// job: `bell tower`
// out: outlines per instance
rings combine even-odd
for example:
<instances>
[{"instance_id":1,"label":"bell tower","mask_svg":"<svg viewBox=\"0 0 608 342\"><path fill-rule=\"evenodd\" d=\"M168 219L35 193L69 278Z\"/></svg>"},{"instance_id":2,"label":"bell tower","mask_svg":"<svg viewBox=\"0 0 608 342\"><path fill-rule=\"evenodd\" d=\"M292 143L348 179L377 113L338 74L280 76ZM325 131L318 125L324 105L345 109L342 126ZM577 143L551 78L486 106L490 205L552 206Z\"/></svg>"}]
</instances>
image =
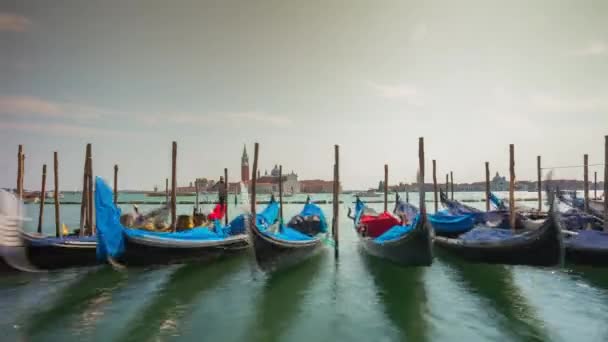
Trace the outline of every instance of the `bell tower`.
<instances>
[{"instance_id":1,"label":"bell tower","mask_svg":"<svg viewBox=\"0 0 608 342\"><path fill-rule=\"evenodd\" d=\"M249 166L248 157L246 149L246 145L244 145L243 152L241 160L241 181L244 182L248 182L250 179Z\"/></svg>"}]
</instances>

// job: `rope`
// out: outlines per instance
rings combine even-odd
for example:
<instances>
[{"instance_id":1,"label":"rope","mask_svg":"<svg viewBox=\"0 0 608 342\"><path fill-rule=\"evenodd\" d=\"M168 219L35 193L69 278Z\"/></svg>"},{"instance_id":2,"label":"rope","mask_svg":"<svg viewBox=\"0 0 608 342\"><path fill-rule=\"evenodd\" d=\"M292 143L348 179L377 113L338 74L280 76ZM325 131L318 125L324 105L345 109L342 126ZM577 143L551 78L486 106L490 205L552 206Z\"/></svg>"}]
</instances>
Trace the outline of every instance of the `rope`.
<instances>
[{"instance_id":1,"label":"rope","mask_svg":"<svg viewBox=\"0 0 608 342\"><path fill-rule=\"evenodd\" d=\"M572 166L562 166L546 167L542 167L541 170L550 169L556 169L575 168L582 168L585 166L583 165L574 165ZM594 166L603 166L608 165L608 164L600 163L602 164L590 164L586 165L589 167Z\"/></svg>"}]
</instances>

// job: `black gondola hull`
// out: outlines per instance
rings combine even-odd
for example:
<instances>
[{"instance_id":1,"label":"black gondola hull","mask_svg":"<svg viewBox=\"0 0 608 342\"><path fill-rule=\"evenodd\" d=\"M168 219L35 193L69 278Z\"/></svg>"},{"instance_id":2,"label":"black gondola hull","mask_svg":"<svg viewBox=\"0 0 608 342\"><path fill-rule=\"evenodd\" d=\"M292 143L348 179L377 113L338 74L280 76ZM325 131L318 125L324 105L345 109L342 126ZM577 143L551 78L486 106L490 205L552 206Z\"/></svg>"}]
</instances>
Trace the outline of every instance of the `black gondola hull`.
<instances>
[{"instance_id":1,"label":"black gondola hull","mask_svg":"<svg viewBox=\"0 0 608 342\"><path fill-rule=\"evenodd\" d=\"M488 242L480 242L464 241L460 239L453 239L441 237L435 237L434 241L436 245L451 253L473 262L500 264L522 265L545 266L551 266L559 264L562 259L563 251L563 245L560 227L552 214L541 226L534 231L525 239L518 239L506 241Z\"/></svg>"},{"instance_id":2,"label":"black gondola hull","mask_svg":"<svg viewBox=\"0 0 608 342\"><path fill-rule=\"evenodd\" d=\"M255 225L251 230L251 239L256 261L260 268L269 271L288 267L299 263L324 249L322 239L316 238L310 241L300 242L292 242L276 239L262 233Z\"/></svg>"},{"instance_id":3,"label":"black gondola hull","mask_svg":"<svg viewBox=\"0 0 608 342\"><path fill-rule=\"evenodd\" d=\"M433 259L433 254L432 239L430 233L429 222L420 223L413 231L412 231L398 240L387 242L381 244L376 242L370 238L359 236L363 249L368 253L373 256L385 259L404 266L431 266Z\"/></svg>"},{"instance_id":4,"label":"black gondola hull","mask_svg":"<svg viewBox=\"0 0 608 342\"><path fill-rule=\"evenodd\" d=\"M52 270L65 268L91 266L95 265L99 263L96 256L96 249L97 243L94 241L87 241L67 240L50 242L43 237L38 237L26 234L23 234L23 240L27 257L32 266L42 270Z\"/></svg>"},{"instance_id":5,"label":"black gondola hull","mask_svg":"<svg viewBox=\"0 0 608 342\"><path fill-rule=\"evenodd\" d=\"M566 243L565 251L566 261L569 263L584 265L599 266L608 266L608 248L604 249L594 248L581 248L570 246Z\"/></svg>"},{"instance_id":6,"label":"black gondola hull","mask_svg":"<svg viewBox=\"0 0 608 342\"><path fill-rule=\"evenodd\" d=\"M179 263L194 261L199 262L206 262L245 251L248 247L248 241L246 235L238 238L225 241L220 244L195 247L182 247L165 243L143 242L133 239L125 238L125 252L118 260L119 262L129 266L140 266Z\"/></svg>"}]
</instances>

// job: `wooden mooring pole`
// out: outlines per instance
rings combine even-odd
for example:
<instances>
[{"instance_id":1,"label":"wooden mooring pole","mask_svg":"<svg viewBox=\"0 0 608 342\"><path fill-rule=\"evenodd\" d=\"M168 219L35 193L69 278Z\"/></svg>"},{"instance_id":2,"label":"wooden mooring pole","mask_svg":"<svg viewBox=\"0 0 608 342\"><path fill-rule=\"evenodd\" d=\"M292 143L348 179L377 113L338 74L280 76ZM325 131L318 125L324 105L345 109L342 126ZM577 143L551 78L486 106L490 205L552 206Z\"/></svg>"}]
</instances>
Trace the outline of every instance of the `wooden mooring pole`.
<instances>
[{"instance_id":1,"label":"wooden mooring pole","mask_svg":"<svg viewBox=\"0 0 608 342\"><path fill-rule=\"evenodd\" d=\"M252 228L256 223L256 186L257 184L258 164L259 144L256 142L254 145L254 159L252 171L251 190L251 212L252 218L251 216L252 223L251 221Z\"/></svg>"},{"instance_id":2,"label":"wooden mooring pole","mask_svg":"<svg viewBox=\"0 0 608 342\"><path fill-rule=\"evenodd\" d=\"M280 220L279 222L280 228L282 228L283 222L283 182L282 165L280 165L279 168L279 216Z\"/></svg>"},{"instance_id":3,"label":"wooden mooring pole","mask_svg":"<svg viewBox=\"0 0 608 342\"><path fill-rule=\"evenodd\" d=\"M541 156L539 156L541 155L537 156L537 181L538 201L538 211L541 212L542 210L542 179Z\"/></svg>"},{"instance_id":4,"label":"wooden mooring pole","mask_svg":"<svg viewBox=\"0 0 608 342\"><path fill-rule=\"evenodd\" d=\"M59 188L58 165L59 164L58 159L58 152L54 151L54 195L55 215L55 219L56 237L61 237L63 234L60 225L60 209L59 192L60 192Z\"/></svg>"},{"instance_id":5,"label":"wooden mooring pole","mask_svg":"<svg viewBox=\"0 0 608 342\"><path fill-rule=\"evenodd\" d=\"M490 179L489 162L485 161L485 186L486 192L485 190L486 202L486 212L490 211L490 191L491 193L490 184Z\"/></svg>"},{"instance_id":6,"label":"wooden mooring pole","mask_svg":"<svg viewBox=\"0 0 608 342\"><path fill-rule=\"evenodd\" d=\"M385 212L389 211L388 210L388 166L386 163L384 166L384 211Z\"/></svg>"},{"instance_id":7,"label":"wooden mooring pole","mask_svg":"<svg viewBox=\"0 0 608 342\"><path fill-rule=\"evenodd\" d=\"M334 168L333 203L333 214L332 221L333 225L332 236L334 241L334 245L335 257L339 256L338 255L339 237L339 196L340 192L339 169L339 146L335 144Z\"/></svg>"},{"instance_id":8,"label":"wooden mooring pole","mask_svg":"<svg viewBox=\"0 0 608 342\"><path fill-rule=\"evenodd\" d=\"M228 210L228 197L229 191L228 193L229 188L228 175L228 169L224 167L225 190L224 204L225 206L225 213L224 218L225 224L227 227L229 223Z\"/></svg>"},{"instance_id":9,"label":"wooden mooring pole","mask_svg":"<svg viewBox=\"0 0 608 342\"><path fill-rule=\"evenodd\" d=\"M423 225L425 224L426 218L425 193L424 185L425 183L425 161L424 142L424 138L420 136L419 141L419 170L418 174L419 192L419 203L420 215Z\"/></svg>"},{"instance_id":10,"label":"wooden mooring pole","mask_svg":"<svg viewBox=\"0 0 608 342\"><path fill-rule=\"evenodd\" d=\"M176 206L176 190L177 186L176 175L176 171L177 149L177 142L173 141L172 146L172 176L171 174L172 179L171 200L171 228L174 233L177 227L176 228L177 223Z\"/></svg>"},{"instance_id":11,"label":"wooden mooring pole","mask_svg":"<svg viewBox=\"0 0 608 342\"><path fill-rule=\"evenodd\" d=\"M438 191L437 187L436 168L436 160L432 160L433 170L433 181L434 201L434 212L437 213L438 209Z\"/></svg>"},{"instance_id":12,"label":"wooden mooring pole","mask_svg":"<svg viewBox=\"0 0 608 342\"><path fill-rule=\"evenodd\" d=\"M515 216L515 200L514 196L515 180L515 171L514 148L514 144L509 144L509 151L510 159L509 163L510 167L509 168L510 172L509 195L509 205L510 215L509 215L511 230L515 230L516 217Z\"/></svg>"},{"instance_id":13,"label":"wooden mooring pole","mask_svg":"<svg viewBox=\"0 0 608 342\"><path fill-rule=\"evenodd\" d=\"M595 171L594 174L594 200L595 200L599 199L597 197L597 171Z\"/></svg>"},{"instance_id":14,"label":"wooden mooring pole","mask_svg":"<svg viewBox=\"0 0 608 342\"><path fill-rule=\"evenodd\" d=\"M23 165L22 161L23 157L23 147L20 143L20 145L18 145L17 168L16 194L17 198L20 200L22 199L23 191L22 185L23 171L22 167Z\"/></svg>"},{"instance_id":15,"label":"wooden mooring pole","mask_svg":"<svg viewBox=\"0 0 608 342\"><path fill-rule=\"evenodd\" d=\"M83 172L83 184L81 200L80 225L79 224L80 231L80 235L84 237L87 224L88 218L87 219L88 213L87 209L88 207L88 195L87 197L88 189L88 169L89 157L90 149L88 143L85 152L85 160Z\"/></svg>"},{"instance_id":16,"label":"wooden mooring pole","mask_svg":"<svg viewBox=\"0 0 608 342\"><path fill-rule=\"evenodd\" d=\"M166 178L166 182L165 193L165 202L168 207L169 205L169 180L170 179Z\"/></svg>"},{"instance_id":17,"label":"wooden mooring pole","mask_svg":"<svg viewBox=\"0 0 608 342\"><path fill-rule=\"evenodd\" d=\"M584 211L588 213L589 211L589 190L588 169L588 154L584 154Z\"/></svg>"},{"instance_id":18,"label":"wooden mooring pole","mask_svg":"<svg viewBox=\"0 0 608 342\"><path fill-rule=\"evenodd\" d=\"M46 164L44 164L42 170L42 182L40 196L40 204L39 215L37 231L40 234L42 234L42 230L44 211L45 197L46 199L45 193L46 195Z\"/></svg>"},{"instance_id":19,"label":"wooden mooring pole","mask_svg":"<svg viewBox=\"0 0 608 342\"><path fill-rule=\"evenodd\" d=\"M87 172L88 186L87 200L88 208L88 229L91 235L95 234L95 228L94 205L94 201L93 194L94 190L93 181L93 168L92 151L91 144L87 144L88 154L88 168Z\"/></svg>"},{"instance_id":20,"label":"wooden mooring pole","mask_svg":"<svg viewBox=\"0 0 608 342\"><path fill-rule=\"evenodd\" d=\"M115 164L114 167L114 190L113 188L114 194L114 204L117 205L118 199L118 165Z\"/></svg>"},{"instance_id":21,"label":"wooden mooring pole","mask_svg":"<svg viewBox=\"0 0 608 342\"><path fill-rule=\"evenodd\" d=\"M604 200L604 231L608 233L608 135L606 135L605 138L605 146L604 173L604 190L603 194Z\"/></svg>"},{"instance_id":22,"label":"wooden mooring pole","mask_svg":"<svg viewBox=\"0 0 608 342\"><path fill-rule=\"evenodd\" d=\"M450 171L450 182L451 188L450 186L451 196L451 200L454 200L454 188L453 175L453 171Z\"/></svg>"}]
</instances>

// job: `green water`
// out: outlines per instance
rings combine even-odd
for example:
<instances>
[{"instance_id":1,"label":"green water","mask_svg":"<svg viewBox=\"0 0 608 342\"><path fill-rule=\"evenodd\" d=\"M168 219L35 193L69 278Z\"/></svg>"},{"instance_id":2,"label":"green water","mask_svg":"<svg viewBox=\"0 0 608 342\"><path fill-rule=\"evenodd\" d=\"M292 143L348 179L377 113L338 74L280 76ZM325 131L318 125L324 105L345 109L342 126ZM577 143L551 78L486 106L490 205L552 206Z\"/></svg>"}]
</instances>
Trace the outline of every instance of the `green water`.
<instances>
[{"instance_id":1,"label":"green water","mask_svg":"<svg viewBox=\"0 0 608 342\"><path fill-rule=\"evenodd\" d=\"M7 341L365 341L608 341L608 270L577 267L547 268L475 265L439 254L430 268L402 268L367 256L358 249L356 237L346 217L346 203L341 209L341 248L338 260L328 251L296 267L278 273L266 274L256 269L247 254L206 265L192 264L130 269L125 272L117 272L106 266L38 274L5 275L0 281L0 340ZM79 206L62 206L63 221L78 222ZM286 205L285 216L297 213L300 205ZM45 231L53 232L53 217L46 218ZM191 206L181 206L179 211L188 212ZM324 210L329 214L331 205L323 205ZM31 215L36 211L33 206L27 208ZM240 209L234 207L231 214L236 215Z\"/></svg>"}]
</instances>

